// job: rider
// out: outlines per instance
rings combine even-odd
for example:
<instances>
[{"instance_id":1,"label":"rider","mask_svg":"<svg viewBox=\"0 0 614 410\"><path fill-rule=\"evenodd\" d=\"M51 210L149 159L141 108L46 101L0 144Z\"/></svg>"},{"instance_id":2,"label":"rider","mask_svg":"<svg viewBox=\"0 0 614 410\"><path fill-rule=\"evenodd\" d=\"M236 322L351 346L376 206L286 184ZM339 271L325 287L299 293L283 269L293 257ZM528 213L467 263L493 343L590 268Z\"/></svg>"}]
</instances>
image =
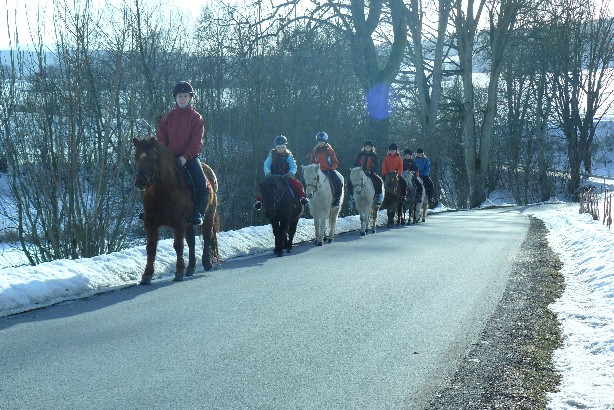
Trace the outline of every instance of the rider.
<instances>
[{"instance_id":1,"label":"rider","mask_svg":"<svg viewBox=\"0 0 614 410\"><path fill-rule=\"evenodd\" d=\"M274 148L270 151L264 162L263 168L265 176L272 175L281 175L288 183L295 193L300 199L301 205L306 205L309 201L306 197L303 187L300 181L294 177L297 170L297 166L292 154L287 148L287 137L280 135L274 138ZM256 210L260 210L262 206L262 198L259 196L253 206Z\"/></svg>"},{"instance_id":2,"label":"rider","mask_svg":"<svg viewBox=\"0 0 614 410\"><path fill-rule=\"evenodd\" d=\"M189 173L194 185L195 206L191 220L192 225L202 225L205 207L207 202L208 190L206 179L198 156L202 148L205 129L203 117L192 107L191 102L194 95L193 87L187 81L179 81L173 88L172 92L175 106L160 122L157 134L157 140L168 148L175 155L176 159Z\"/></svg>"},{"instance_id":3,"label":"rider","mask_svg":"<svg viewBox=\"0 0 614 410\"><path fill-rule=\"evenodd\" d=\"M435 202L434 197L434 188L432 180L430 178L430 160L424 153L423 148L417 148L416 153L416 161L419 171L420 176L422 179L429 199L429 203Z\"/></svg>"},{"instance_id":4,"label":"rider","mask_svg":"<svg viewBox=\"0 0 614 410\"><path fill-rule=\"evenodd\" d=\"M396 143L392 143L389 147L388 154L384 158L382 165L382 175L386 175L390 172L394 172L397 174L401 190L402 195L405 196L406 188L406 180L402 177L403 169L403 162L398 152L398 147Z\"/></svg>"},{"instance_id":5,"label":"rider","mask_svg":"<svg viewBox=\"0 0 614 410\"><path fill-rule=\"evenodd\" d=\"M362 168L367 176L369 176L373 183L377 197L376 202L380 206L383 198L382 187L383 181L375 172L379 165L377 153L372 141L368 140L364 142L363 147L357 156L354 162L354 166ZM353 186L350 182L348 186L350 204L354 203L353 192Z\"/></svg>"},{"instance_id":6,"label":"rider","mask_svg":"<svg viewBox=\"0 0 614 410\"><path fill-rule=\"evenodd\" d=\"M422 194L422 184L418 181L419 170L416 161L412 157L413 153L411 149L407 148L404 151L403 168L404 172L408 170L413 172L412 181L416 189L416 196L421 198Z\"/></svg>"},{"instance_id":7,"label":"rider","mask_svg":"<svg viewBox=\"0 0 614 410\"><path fill-rule=\"evenodd\" d=\"M328 136L326 132L319 132L316 136L317 145L313 149L310 155L310 164L318 163L322 171L328 175L334 186L334 191L333 206L340 206L340 199L342 191L342 184L341 180L335 171L338 166L338 161L333 149L328 142Z\"/></svg>"}]
</instances>

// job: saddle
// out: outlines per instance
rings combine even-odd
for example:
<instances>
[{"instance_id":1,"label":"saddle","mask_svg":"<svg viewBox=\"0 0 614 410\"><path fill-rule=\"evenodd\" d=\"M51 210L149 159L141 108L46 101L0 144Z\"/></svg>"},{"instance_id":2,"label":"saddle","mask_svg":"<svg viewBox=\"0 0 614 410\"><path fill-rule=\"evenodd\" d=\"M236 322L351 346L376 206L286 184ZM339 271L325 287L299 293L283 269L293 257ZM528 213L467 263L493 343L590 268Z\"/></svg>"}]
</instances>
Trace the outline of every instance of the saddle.
<instances>
[{"instance_id":1,"label":"saddle","mask_svg":"<svg viewBox=\"0 0 614 410\"><path fill-rule=\"evenodd\" d=\"M196 193L195 195L196 188L193 180L189 172L186 167L182 166L179 162L176 162L175 167L175 174L177 178L178 185L180 190L187 195L191 196L192 200L196 201Z\"/></svg>"}]
</instances>

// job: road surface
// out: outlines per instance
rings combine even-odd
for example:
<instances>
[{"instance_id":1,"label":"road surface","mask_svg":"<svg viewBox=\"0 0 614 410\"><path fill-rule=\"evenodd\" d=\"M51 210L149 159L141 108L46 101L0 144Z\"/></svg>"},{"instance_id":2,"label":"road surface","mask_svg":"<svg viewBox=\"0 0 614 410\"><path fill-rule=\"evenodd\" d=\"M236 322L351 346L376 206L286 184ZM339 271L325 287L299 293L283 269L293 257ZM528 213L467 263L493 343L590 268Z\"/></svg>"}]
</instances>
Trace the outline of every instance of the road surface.
<instances>
[{"instance_id":1,"label":"road surface","mask_svg":"<svg viewBox=\"0 0 614 410\"><path fill-rule=\"evenodd\" d=\"M279 259L268 255L226 262L212 271L181 283L165 282L139 286L0 319L0 409L421 409L434 393L454 372L458 361L474 341L501 298L515 258L529 226L529 220L518 207L490 210L437 214L420 225L380 231L362 238L356 232L337 236L334 244L317 247L307 244L297 246L293 254Z\"/></svg>"}]
</instances>

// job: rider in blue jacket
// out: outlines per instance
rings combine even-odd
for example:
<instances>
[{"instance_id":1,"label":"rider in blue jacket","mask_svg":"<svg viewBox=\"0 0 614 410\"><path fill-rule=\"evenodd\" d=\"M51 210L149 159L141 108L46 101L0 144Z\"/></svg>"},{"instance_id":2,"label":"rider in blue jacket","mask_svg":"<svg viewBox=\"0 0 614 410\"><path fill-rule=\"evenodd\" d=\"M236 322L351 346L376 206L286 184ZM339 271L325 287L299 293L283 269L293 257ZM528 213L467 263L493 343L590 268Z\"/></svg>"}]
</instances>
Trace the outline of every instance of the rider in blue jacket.
<instances>
[{"instance_id":1,"label":"rider in blue jacket","mask_svg":"<svg viewBox=\"0 0 614 410\"><path fill-rule=\"evenodd\" d=\"M430 160L424 153L423 148L417 148L416 152L416 156L415 160L419 171L419 175L422 179L429 199L429 203L434 202L434 188L432 180L430 178Z\"/></svg>"}]
</instances>

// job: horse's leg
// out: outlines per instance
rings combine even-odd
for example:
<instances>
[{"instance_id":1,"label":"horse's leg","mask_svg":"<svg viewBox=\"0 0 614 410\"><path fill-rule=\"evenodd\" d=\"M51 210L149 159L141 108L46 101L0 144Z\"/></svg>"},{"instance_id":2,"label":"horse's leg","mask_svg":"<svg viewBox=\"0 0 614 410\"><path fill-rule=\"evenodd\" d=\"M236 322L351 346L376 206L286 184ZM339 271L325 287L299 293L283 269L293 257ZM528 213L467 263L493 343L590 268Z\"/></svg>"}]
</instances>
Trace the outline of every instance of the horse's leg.
<instances>
[{"instance_id":1,"label":"horse's leg","mask_svg":"<svg viewBox=\"0 0 614 410\"><path fill-rule=\"evenodd\" d=\"M146 247L147 261L144 273L143 274L140 283L142 285L150 284L151 283L154 271L154 265L157 249L157 245L159 237L159 227L146 227Z\"/></svg>"},{"instance_id":2,"label":"horse's leg","mask_svg":"<svg viewBox=\"0 0 614 410\"><path fill-rule=\"evenodd\" d=\"M201 259L201 262L205 271L209 271L212 267L212 253L215 253L215 249L216 245L215 240L215 213L216 211L210 200L210 203L207 207L204 220L201 229L201 233L203 240L203 247Z\"/></svg>"},{"instance_id":3,"label":"horse's leg","mask_svg":"<svg viewBox=\"0 0 614 410\"><path fill-rule=\"evenodd\" d=\"M176 262L176 269L175 274L174 281L182 281L185 276L185 264L183 255L184 245L184 239L186 232L186 225L182 224L178 224L180 225L174 228L174 241L173 246L175 250L177 259Z\"/></svg>"},{"instance_id":4,"label":"horse's leg","mask_svg":"<svg viewBox=\"0 0 614 410\"><path fill-rule=\"evenodd\" d=\"M190 224L186 226L186 240L188 245L189 255L188 265L186 269L185 275L189 277L194 275L196 262L195 253L195 233L193 225Z\"/></svg>"},{"instance_id":5,"label":"horse's leg","mask_svg":"<svg viewBox=\"0 0 614 410\"><path fill-rule=\"evenodd\" d=\"M274 254L279 257L279 256L283 256L283 245L285 237L285 230L282 225L279 221L275 221L275 223L272 223L273 228L273 232L275 239Z\"/></svg>"},{"instance_id":6,"label":"horse's leg","mask_svg":"<svg viewBox=\"0 0 614 410\"><path fill-rule=\"evenodd\" d=\"M366 219L365 216L364 211L365 210L361 209L360 214L360 234L361 236L365 236L366 234L366 230L365 228L368 221L364 220Z\"/></svg>"},{"instance_id":7,"label":"horse's leg","mask_svg":"<svg viewBox=\"0 0 614 410\"><path fill-rule=\"evenodd\" d=\"M315 242L316 246L322 246L326 220L320 216L319 215L316 219L314 216L315 232L315 236L316 238Z\"/></svg>"},{"instance_id":8,"label":"horse's leg","mask_svg":"<svg viewBox=\"0 0 614 410\"><path fill-rule=\"evenodd\" d=\"M339 211L339 207L333 207L329 216L329 234L327 242L332 243L334 239L335 233L336 222Z\"/></svg>"},{"instance_id":9,"label":"horse's leg","mask_svg":"<svg viewBox=\"0 0 614 410\"><path fill-rule=\"evenodd\" d=\"M285 248L288 253L292 252L293 243L293 239L296 232L299 219L299 216L295 216L293 215L290 221L288 228L288 232L286 244Z\"/></svg>"},{"instance_id":10,"label":"horse's leg","mask_svg":"<svg viewBox=\"0 0 614 410\"><path fill-rule=\"evenodd\" d=\"M376 233L377 218L379 210L379 207L375 206L374 208L373 206L369 215L371 219L372 226L372 230L371 231L373 234Z\"/></svg>"}]
</instances>

